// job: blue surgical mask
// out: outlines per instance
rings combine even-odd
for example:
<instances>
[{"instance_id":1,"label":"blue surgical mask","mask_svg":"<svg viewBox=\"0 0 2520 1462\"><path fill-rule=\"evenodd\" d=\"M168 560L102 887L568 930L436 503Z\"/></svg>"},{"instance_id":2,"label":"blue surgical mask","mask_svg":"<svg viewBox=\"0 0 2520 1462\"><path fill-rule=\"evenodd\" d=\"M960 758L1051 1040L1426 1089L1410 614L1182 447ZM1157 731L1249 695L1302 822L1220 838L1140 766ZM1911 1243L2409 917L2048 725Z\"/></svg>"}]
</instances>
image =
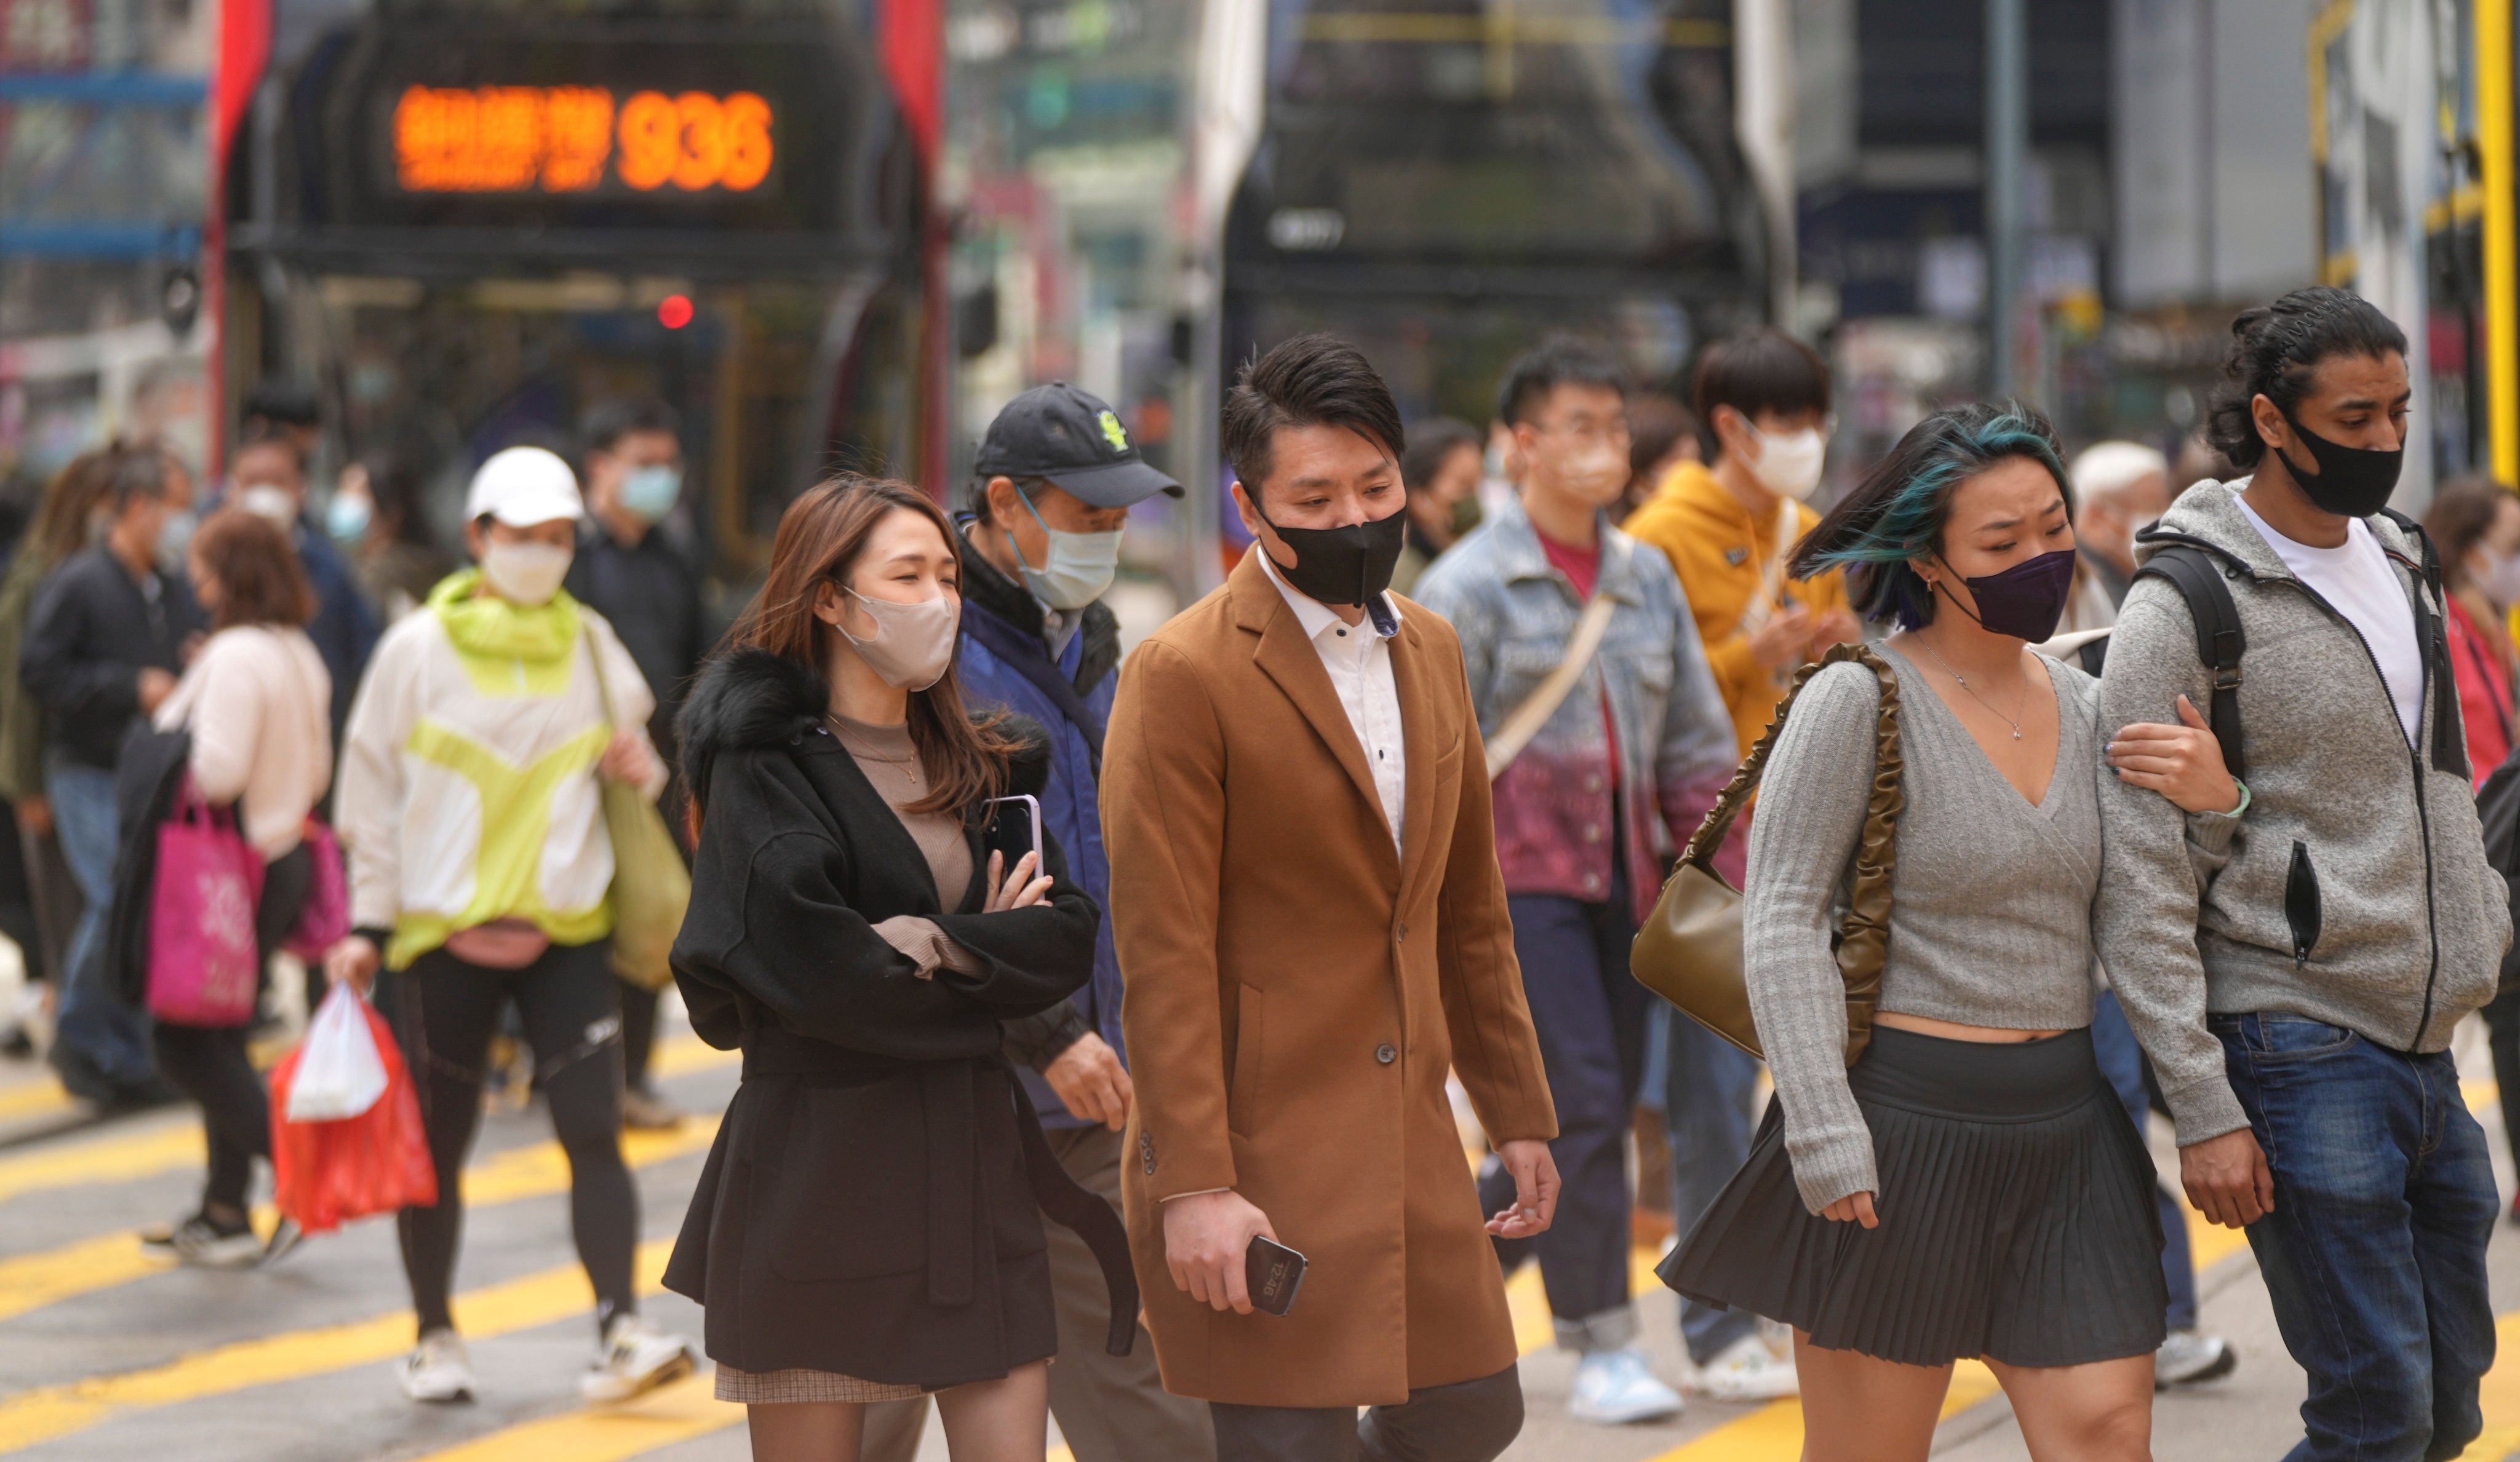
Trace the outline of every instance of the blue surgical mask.
<instances>
[{"instance_id":1,"label":"blue surgical mask","mask_svg":"<svg viewBox=\"0 0 2520 1462\"><path fill-rule=\"evenodd\" d=\"M369 497L360 492L336 492L326 505L325 525L328 536L343 547L353 547L363 541L372 523L373 504Z\"/></svg>"},{"instance_id":2,"label":"blue surgical mask","mask_svg":"<svg viewBox=\"0 0 2520 1462\"><path fill-rule=\"evenodd\" d=\"M1015 495L1043 527L1049 542L1046 566L1036 569L1026 560L1009 532L1008 540L1016 556L1028 588L1043 602L1056 610L1076 610L1094 602L1108 589L1115 577L1124 529L1102 533L1072 533L1051 528L1020 490Z\"/></svg>"},{"instance_id":3,"label":"blue surgical mask","mask_svg":"<svg viewBox=\"0 0 2520 1462\"><path fill-rule=\"evenodd\" d=\"M158 563L171 572L180 572L185 564L190 544L200 523L197 514L189 509L170 511L162 520L156 551Z\"/></svg>"},{"instance_id":4,"label":"blue surgical mask","mask_svg":"<svg viewBox=\"0 0 2520 1462\"><path fill-rule=\"evenodd\" d=\"M680 467L668 465L652 465L630 468L624 476L619 495L619 505L624 511L648 524L659 521L675 507L681 494L682 480Z\"/></svg>"}]
</instances>

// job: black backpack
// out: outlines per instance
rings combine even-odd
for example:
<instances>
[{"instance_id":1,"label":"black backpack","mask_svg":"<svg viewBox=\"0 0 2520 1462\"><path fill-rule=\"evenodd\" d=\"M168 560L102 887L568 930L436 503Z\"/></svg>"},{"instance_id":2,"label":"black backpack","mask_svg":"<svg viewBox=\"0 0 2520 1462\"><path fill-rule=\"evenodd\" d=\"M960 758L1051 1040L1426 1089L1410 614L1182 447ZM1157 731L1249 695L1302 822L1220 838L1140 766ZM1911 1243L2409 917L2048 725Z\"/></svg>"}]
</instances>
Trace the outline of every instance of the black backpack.
<instances>
[{"instance_id":1,"label":"black backpack","mask_svg":"<svg viewBox=\"0 0 2520 1462\"><path fill-rule=\"evenodd\" d=\"M2514 916L2520 919L2520 747L2489 775L2477 794L2477 809L2482 828L2484 847L2489 864L2507 880ZM2499 995L2520 988L2520 943L2503 954L2498 990Z\"/></svg>"}]
</instances>

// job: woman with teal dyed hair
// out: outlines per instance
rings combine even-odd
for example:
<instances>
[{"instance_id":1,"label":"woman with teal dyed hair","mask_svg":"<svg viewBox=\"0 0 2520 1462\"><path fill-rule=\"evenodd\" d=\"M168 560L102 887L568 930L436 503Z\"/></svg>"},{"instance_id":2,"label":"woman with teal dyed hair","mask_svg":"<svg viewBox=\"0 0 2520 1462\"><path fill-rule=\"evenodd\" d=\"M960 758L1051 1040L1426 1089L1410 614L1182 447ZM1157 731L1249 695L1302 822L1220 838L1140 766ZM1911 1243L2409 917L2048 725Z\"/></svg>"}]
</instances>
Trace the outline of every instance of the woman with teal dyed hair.
<instances>
[{"instance_id":1,"label":"woman with teal dyed hair","mask_svg":"<svg viewBox=\"0 0 2520 1462\"><path fill-rule=\"evenodd\" d=\"M1827 664L1792 699L1771 756L1750 841L1743 921L1748 994L1778 1089L1746 1164L1659 1272L1681 1294L1791 1324L1811 1460L1925 1458L1956 1360L1983 1356L2006 1389L2034 1459L2146 1459L2155 1351L2164 1339L2165 1295L2150 1159L2092 1056L2092 913L2101 864L2096 777L2116 774L2184 809L2200 879L2220 867L2245 798L2190 706L2181 726L2132 727L2103 756L2092 679L2029 647L2053 634L2071 582L2075 545L2065 474L2050 425L2023 406L1974 404L1924 420L1797 548L1792 575L1845 566L1855 608L1893 634L1874 646L1896 687L1902 804L1886 858L1892 879L1886 955L1868 1042L1849 1065L1847 1001L1833 948L1872 790L1884 678L1862 663Z\"/></svg>"}]
</instances>

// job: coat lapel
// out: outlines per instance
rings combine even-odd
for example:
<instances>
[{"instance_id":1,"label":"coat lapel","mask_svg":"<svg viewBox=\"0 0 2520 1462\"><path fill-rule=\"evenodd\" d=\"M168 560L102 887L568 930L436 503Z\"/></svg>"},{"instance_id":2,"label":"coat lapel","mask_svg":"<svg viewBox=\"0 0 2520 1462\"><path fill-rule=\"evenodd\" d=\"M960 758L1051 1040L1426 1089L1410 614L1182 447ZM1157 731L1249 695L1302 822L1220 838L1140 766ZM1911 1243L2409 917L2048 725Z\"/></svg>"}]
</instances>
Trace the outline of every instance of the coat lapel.
<instances>
[{"instance_id":1,"label":"coat lapel","mask_svg":"<svg viewBox=\"0 0 2520 1462\"><path fill-rule=\"evenodd\" d=\"M1254 662L1295 705L1365 802L1378 827L1383 820L1380 799L1359 739L1316 648L1306 636L1296 615L1252 555L1261 551L1255 545L1231 576L1238 624L1259 634ZM1396 874L1397 858L1388 860Z\"/></svg>"},{"instance_id":2,"label":"coat lapel","mask_svg":"<svg viewBox=\"0 0 2520 1462\"><path fill-rule=\"evenodd\" d=\"M1436 793L1438 697L1435 678L1411 607L1402 611L1401 630L1391 643L1393 669L1403 730L1405 791L1402 820L1401 887L1405 895L1427 863Z\"/></svg>"}]
</instances>

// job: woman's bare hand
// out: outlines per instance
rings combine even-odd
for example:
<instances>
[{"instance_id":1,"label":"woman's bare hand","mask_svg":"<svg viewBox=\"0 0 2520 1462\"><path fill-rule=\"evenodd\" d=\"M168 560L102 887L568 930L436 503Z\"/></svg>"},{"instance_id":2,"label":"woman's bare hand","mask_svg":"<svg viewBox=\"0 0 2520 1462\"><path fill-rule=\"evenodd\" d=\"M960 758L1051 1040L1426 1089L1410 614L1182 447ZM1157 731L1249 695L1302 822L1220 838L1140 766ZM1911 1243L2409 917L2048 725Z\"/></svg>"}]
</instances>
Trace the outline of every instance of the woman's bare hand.
<instances>
[{"instance_id":1,"label":"woman's bare hand","mask_svg":"<svg viewBox=\"0 0 2520 1462\"><path fill-rule=\"evenodd\" d=\"M1821 1216L1827 1220L1840 1222L1853 1221L1868 1229L1878 1227L1871 1192L1861 1191L1834 1201L1823 1209Z\"/></svg>"},{"instance_id":2,"label":"woman's bare hand","mask_svg":"<svg viewBox=\"0 0 2520 1462\"><path fill-rule=\"evenodd\" d=\"M1039 860L1037 854L1027 852L1017 860L1012 870L1001 877L1004 861L1002 853L994 851L990 855L987 873L988 896L983 912L1004 911L1020 908L1043 902L1052 886L1052 879L1047 875L1035 875Z\"/></svg>"},{"instance_id":3,"label":"woman's bare hand","mask_svg":"<svg viewBox=\"0 0 2520 1462\"><path fill-rule=\"evenodd\" d=\"M2219 742L2214 737L2207 722L2183 693L2177 701L2182 726L2138 723L2124 728L2107 747L2108 762L2124 782L2159 792L2186 813L2230 813L2240 806L2240 791L2226 768Z\"/></svg>"}]
</instances>

